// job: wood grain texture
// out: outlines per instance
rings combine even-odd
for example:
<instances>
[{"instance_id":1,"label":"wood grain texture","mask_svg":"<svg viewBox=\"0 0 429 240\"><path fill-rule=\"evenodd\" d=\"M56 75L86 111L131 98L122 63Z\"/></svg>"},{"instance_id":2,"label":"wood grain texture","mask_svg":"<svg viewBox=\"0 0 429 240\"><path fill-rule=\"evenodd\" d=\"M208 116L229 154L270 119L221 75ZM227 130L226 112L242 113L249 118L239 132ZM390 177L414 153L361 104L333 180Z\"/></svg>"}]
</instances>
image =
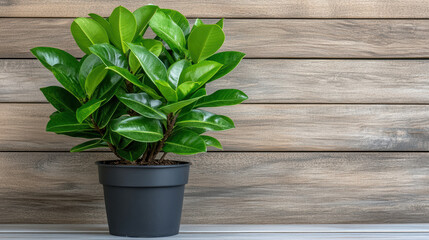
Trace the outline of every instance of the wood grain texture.
<instances>
[{"instance_id":1,"label":"wood grain texture","mask_svg":"<svg viewBox=\"0 0 429 240\"><path fill-rule=\"evenodd\" d=\"M218 89L229 88L242 89L250 98L244 103L408 103L429 103L429 60L328 60L244 59L240 65L227 76L211 83L207 88L210 93ZM39 88L59 84L50 71L46 70L37 60L23 59L0 60L0 102L47 102Z\"/></svg>"},{"instance_id":2,"label":"wood grain texture","mask_svg":"<svg viewBox=\"0 0 429 240\"><path fill-rule=\"evenodd\" d=\"M427 151L429 146L429 105L340 105L330 104L326 105L298 104L245 104L236 106L207 109L213 112L231 117L236 122L236 128L222 132L211 132L210 135L217 137L222 142L225 150L234 151ZM47 117L55 110L48 104L0 104L0 151L67 151L73 146L85 140L45 132L45 126L49 118Z\"/></svg>"},{"instance_id":3,"label":"wood grain texture","mask_svg":"<svg viewBox=\"0 0 429 240\"><path fill-rule=\"evenodd\" d=\"M208 153L187 157L175 157L176 159L189 160L193 163L189 183L186 189L182 223L230 224L242 223L253 224L328 223L428 223L429 206L428 193L429 153ZM93 161L112 158L111 153L47 153L41 152L19 153L0 153L0 207L2 214L0 223L106 223L101 186L97 182L97 172Z\"/></svg>"},{"instance_id":4,"label":"wood grain texture","mask_svg":"<svg viewBox=\"0 0 429 240\"><path fill-rule=\"evenodd\" d=\"M227 37L222 50L232 50L245 52L248 58L424 58L429 56L429 20L344 20L332 19L328 20L318 19L227 19L224 28ZM72 19L62 18L2 18L0 24L0 41L3 45L0 49L0 58L29 58L33 57L29 51L32 47L41 46L49 46L63 49L78 57L82 56L71 35L69 30ZM205 22L214 22L214 20Z\"/></svg>"},{"instance_id":5,"label":"wood grain texture","mask_svg":"<svg viewBox=\"0 0 429 240\"><path fill-rule=\"evenodd\" d=\"M120 4L132 10L149 3L156 4L163 8L170 8L178 10L189 17L204 17L217 18L221 17L232 18L351 18L427 18L429 10L429 0L367 0L363 1L343 0L311 0L307 1L295 0L284 1L280 0L238 0L234 1L220 0L205 1L201 0L194 1L184 0L179 1L167 0L136 1L130 0L123 0ZM0 5L0 17L77 17L86 16L87 13L94 12L107 17L115 7L119 5L115 0L93 0L89 1L81 0L46 0L42 2L35 0L3 0Z\"/></svg>"}]
</instances>

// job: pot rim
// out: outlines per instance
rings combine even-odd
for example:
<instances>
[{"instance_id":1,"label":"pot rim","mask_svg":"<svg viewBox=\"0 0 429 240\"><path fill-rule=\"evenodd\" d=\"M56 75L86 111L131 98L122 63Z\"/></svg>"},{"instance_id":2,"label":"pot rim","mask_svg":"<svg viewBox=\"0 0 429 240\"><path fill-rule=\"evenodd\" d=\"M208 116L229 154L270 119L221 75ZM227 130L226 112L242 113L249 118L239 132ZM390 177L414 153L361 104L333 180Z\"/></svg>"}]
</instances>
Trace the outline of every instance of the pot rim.
<instances>
[{"instance_id":1,"label":"pot rim","mask_svg":"<svg viewBox=\"0 0 429 240\"><path fill-rule=\"evenodd\" d=\"M108 162L118 161L116 160L105 160L103 161L96 161L95 164L99 166L114 168L176 168L187 167L193 164L191 162L181 161L171 160L177 162L180 164L166 165L120 165L106 164Z\"/></svg>"}]
</instances>

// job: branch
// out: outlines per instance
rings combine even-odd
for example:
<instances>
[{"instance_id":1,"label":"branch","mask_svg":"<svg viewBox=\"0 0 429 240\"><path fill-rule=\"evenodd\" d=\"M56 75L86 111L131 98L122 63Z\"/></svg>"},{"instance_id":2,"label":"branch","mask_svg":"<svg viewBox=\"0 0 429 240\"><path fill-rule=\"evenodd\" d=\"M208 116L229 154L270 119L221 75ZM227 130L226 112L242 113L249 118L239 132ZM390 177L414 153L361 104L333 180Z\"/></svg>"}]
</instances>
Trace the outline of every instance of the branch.
<instances>
[{"instance_id":1,"label":"branch","mask_svg":"<svg viewBox=\"0 0 429 240\"><path fill-rule=\"evenodd\" d=\"M116 147L111 144L112 143L106 141L110 150L111 150L120 160L125 161L127 160L123 158L117 153L116 148ZM104 132L102 128L101 130L95 121L92 115L91 116L91 121L94 126L94 127L99 134L100 134L103 139L104 136Z\"/></svg>"},{"instance_id":2,"label":"branch","mask_svg":"<svg viewBox=\"0 0 429 240\"><path fill-rule=\"evenodd\" d=\"M171 134L172 134L176 120L178 115L173 116L173 115L174 114L170 113L167 118L167 128L165 133L163 137L160 141L152 151L151 155L149 157L149 162L152 162L157 155L162 149L166 141ZM164 155L163 157L165 157Z\"/></svg>"}]
</instances>

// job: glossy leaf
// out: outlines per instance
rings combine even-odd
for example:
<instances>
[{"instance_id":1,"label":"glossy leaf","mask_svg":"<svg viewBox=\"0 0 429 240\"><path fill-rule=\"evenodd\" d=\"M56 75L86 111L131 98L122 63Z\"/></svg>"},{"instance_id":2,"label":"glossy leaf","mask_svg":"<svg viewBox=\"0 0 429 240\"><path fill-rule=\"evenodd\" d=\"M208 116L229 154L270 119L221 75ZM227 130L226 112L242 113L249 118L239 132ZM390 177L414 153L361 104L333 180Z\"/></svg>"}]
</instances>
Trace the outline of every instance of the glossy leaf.
<instances>
[{"instance_id":1,"label":"glossy leaf","mask_svg":"<svg viewBox=\"0 0 429 240\"><path fill-rule=\"evenodd\" d=\"M159 8L158 6L154 5L147 5L142 7L141 7L134 11L133 13L136 20L137 25L137 29L136 34L142 36L143 36L148 26L150 20Z\"/></svg>"},{"instance_id":2,"label":"glossy leaf","mask_svg":"<svg viewBox=\"0 0 429 240\"><path fill-rule=\"evenodd\" d=\"M58 64L61 64L67 66L74 72L78 72L79 70L79 65L80 65L76 58L74 57L70 54L62 50L54 48L48 47L37 47L32 49L31 50L32 54L41 62L43 66L52 71L52 67Z\"/></svg>"},{"instance_id":3,"label":"glossy leaf","mask_svg":"<svg viewBox=\"0 0 429 240\"><path fill-rule=\"evenodd\" d=\"M104 43L108 43L109 39L107 33L103 27L98 23L94 20L89 18L76 18L71 25L71 32L77 44L82 51L90 55L89 47L95 44Z\"/></svg>"},{"instance_id":4,"label":"glossy leaf","mask_svg":"<svg viewBox=\"0 0 429 240\"><path fill-rule=\"evenodd\" d=\"M90 13L89 16L98 23L104 28L110 40L112 38L111 33L112 30L111 29L110 23L105 18L94 13Z\"/></svg>"},{"instance_id":5,"label":"glossy leaf","mask_svg":"<svg viewBox=\"0 0 429 240\"><path fill-rule=\"evenodd\" d=\"M133 141L135 142L130 143L125 149L117 149L117 153L123 158L130 161L134 161L138 159L142 156L145 151L147 147L147 143L139 142Z\"/></svg>"},{"instance_id":6,"label":"glossy leaf","mask_svg":"<svg viewBox=\"0 0 429 240\"><path fill-rule=\"evenodd\" d=\"M223 65L219 63L214 61L203 61L201 62L193 65L184 69L181 74L180 76L179 85L185 82L191 81L193 82L197 82L201 85L205 84L208 81L217 73L222 66Z\"/></svg>"},{"instance_id":7,"label":"glossy leaf","mask_svg":"<svg viewBox=\"0 0 429 240\"><path fill-rule=\"evenodd\" d=\"M145 85L135 76L128 71L128 70L114 66L109 66L111 67L107 67L107 69L111 70L120 76L124 78L147 93L153 98L157 99L161 98L156 92L156 91L149 87L150 86Z\"/></svg>"},{"instance_id":8,"label":"glossy leaf","mask_svg":"<svg viewBox=\"0 0 429 240\"><path fill-rule=\"evenodd\" d=\"M139 114L148 118L158 119L162 119L166 120L167 118L165 114L158 110L157 109L162 103L162 102L158 100L154 100L146 93L131 93L127 94L119 95L118 97L121 102Z\"/></svg>"},{"instance_id":9,"label":"glossy leaf","mask_svg":"<svg viewBox=\"0 0 429 240\"><path fill-rule=\"evenodd\" d=\"M137 45L130 43L128 43L129 48L136 57L142 67L144 71L154 84L156 80L161 80L166 81L167 79L167 71L164 64L163 64L161 60L152 53L145 48L145 47Z\"/></svg>"},{"instance_id":10,"label":"glossy leaf","mask_svg":"<svg viewBox=\"0 0 429 240\"><path fill-rule=\"evenodd\" d=\"M116 97L113 97L109 102L105 104L97 110L94 114L94 118L97 123L98 127L101 129L105 128L114 115L118 108L121 103L120 103Z\"/></svg>"},{"instance_id":11,"label":"glossy leaf","mask_svg":"<svg viewBox=\"0 0 429 240\"><path fill-rule=\"evenodd\" d=\"M167 140L163 148L163 152L172 152L178 154L185 155L189 155L207 151L206 150L206 146L204 140L196 133L192 131L186 129L182 129L173 133Z\"/></svg>"},{"instance_id":12,"label":"glossy leaf","mask_svg":"<svg viewBox=\"0 0 429 240\"><path fill-rule=\"evenodd\" d=\"M176 52L182 53L186 52L186 42L184 34L181 28L167 15L161 11L157 11L150 20L149 24L154 33L166 42L171 49Z\"/></svg>"},{"instance_id":13,"label":"glossy leaf","mask_svg":"<svg viewBox=\"0 0 429 240\"><path fill-rule=\"evenodd\" d=\"M115 8L111 14L109 18L109 22L111 27L112 32L111 33L112 39L113 44L119 49L126 53L128 49L126 42L132 42L136 33L137 29L137 25L136 20L133 14L127 9L121 6Z\"/></svg>"},{"instance_id":14,"label":"glossy leaf","mask_svg":"<svg viewBox=\"0 0 429 240\"><path fill-rule=\"evenodd\" d=\"M91 72L95 68L99 66L105 66L103 62L101 61L99 57L94 54L89 54L91 55L86 55L87 57L82 61L81 61L79 73L79 81L82 88L83 89L85 89L85 83L87 80L88 76Z\"/></svg>"},{"instance_id":15,"label":"glossy leaf","mask_svg":"<svg viewBox=\"0 0 429 240\"><path fill-rule=\"evenodd\" d=\"M86 81L85 82L85 90L88 97L89 98L91 98L92 95L95 90L100 83L102 82L108 71L103 64L94 68L87 77Z\"/></svg>"},{"instance_id":16,"label":"glossy leaf","mask_svg":"<svg viewBox=\"0 0 429 240\"><path fill-rule=\"evenodd\" d=\"M171 86L173 86L175 90L176 89L178 85L180 77L181 74L184 69L192 65L191 62L188 61L183 59L183 60L178 61L171 65L168 70L167 72L168 78L168 80Z\"/></svg>"},{"instance_id":17,"label":"glossy leaf","mask_svg":"<svg viewBox=\"0 0 429 240\"><path fill-rule=\"evenodd\" d=\"M160 110L167 114L176 112L177 111L197 101L200 97L196 97L196 98L185 100L173 103L171 103L160 108Z\"/></svg>"},{"instance_id":18,"label":"glossy leaf","mask_svg":"<svg viewBox=\"0 0 429 240\"><path fill-rule=\"evenodd\" d=\"M127 68L128 66L127 59L121 51L113 46L109 44L97 44L95 45L94 45L89 48L91 52L99 57L103 63L107 66L115 66L123 68Z\"/></svg>"},{"instance_id":19,"label":"glossy leaf","mask_svg":"<svg viewBox=\"0 0 429 240\"><path fill-rule=\"evenodd\" d=\"M85 142L78 145L77 145L70 150L70 152L79 152L90 149L103 147L107 147L107 144L102 141L104 140L92 140Z\"/></svg>"},{"instance_id":20,"label":"glossy leaf","mask_svg":"<svg viewBox=\"0 0 429 240\"><path fill-rule=\"evenodd\" d=\"M121 119L116 119L112 121L111 126L111 130L125 137L141 142L155 142L161 140L163 136L163 130L161 125L159 121L154 119L150 119L142 116L138 116L134 117L128 117Z\"/></svg>"},{"instance_id":21,"label":"glossy leaf","mask_svg":"<svg viewBox=\"0 0 429 240\"><path fill-rule=\"evenodd\" d=\"M68 111L75 112L77 108L79 108L81 104L80 103L73 95L63 88L58 86L52 86L43 88L39 89L41 90L45 97L57 110L61 112Z\"/></svg>"},{"instance_id":22,"label":"glossy leaf","mask_svg":"<svg viewBox=\"0 0 429 240\"><path fill-rule=\"evenodd\" d=\"M100 133L99 133L95 131L75 131L73 132L66 132L56 133L59 134L64 135L72 137L83 138L90 139L99 138L101 137Z\"/></svg>"},{"instance_id":23,"label":"glossy leaf","mask_svg":"<svg viewBox=\"0 0 429 240\"><path fill-rule=\"evenodd\" d=\"M194 28L190 34L188 40L188 49L191 56L193 62L198 63L214 54L222 45L224 41L225 36L222 30L218 25L214 24L208 25L210 24L205 24Z\"/></svg>"},{"instance_id":24,"label":"glossy leaf","mask_svg":"<svg viewBox=\"0 0 429 240\"><path fill-rule=\"evenodd\" d=\"M77 78L78 75L70 66L61 64L55 64L51 69L52 73L65 89L75 96L76 98L80 100L85 98L85 94L83 90L80 85L79 81Z\"/></svg>"},{"instance_id":25,"label":"glossy leaf","mask_svg":"<svg viewBox=\"0 0 429 240\"><path fill-rule=\"evenodd\" d=\"M194 93L197 89L201 87L201 86L199 83L190 81L191 82L185 82L178 86L177 91L177 95L179 100L183 100L184 99L188 96Z\"/></svg>"},{"instance_id":26,"label":"glossy leaf","mask_svg":"<svg viewBox=\"0 0 429 240\"><path fill-rule=\"evenodd\" d=\"M102 99L104 100L104 103L107 103L117 92L120 88L120 87L123 83L123 79L118 75L117 74L112 72L108 72L106 76L96 89L93 94L93 98Z\"/></svg>"},{"instance_id":27,"label":"glossy leaf","mask_svg":"<svg viewBox=\"0 0 429 240\"><path fill-rule=\"evenodd\" d=\"M240 103L248 99L247 95L243 92L239 90L235 89L222 89L200 99L197 103L195 107L197 108L202 107L215 107L231 105L235 105Z\"/></svg>"},{"instance_id":28,"label":"glossy leaf","mask_svg":"<svg viewBox=\"0 0 429 240\"><path fill-rule=\"evenodd\" d=\"M85 123L79 123L76 119L76 115L72 112L70 112L66 111L68 112L55 113L50 116L50 120L47 125L46 130L46 131L50 132L61 133L77 132L84 131L91 131L92 129L89 124Z\"/></svg>"},{"instance_id":29,"label":"glossy leaf","mask_svg":"<svg viewBox=\"0 0 429 240\"><path fill-rule=\"evenodd\" d=\"M191 110L191 111L179 117L176 122L176 126L188 127L203 128L207 130L215 131L219 131L234 128L234 124L232 120L225 116L221 115L217 115L206 111L200 110Z\"/></svg>"},{"instance_id":30,"label":"glossy leaf","mask_svg":"<svg viewBox=\"0 0 429 240\"><path fill-rule=\"evenodd\" d=\"M148 50L158 57L161 53L162 52L164 47L162 42L157 40L151 39L141 39L137 42L134 42L137 44L143 46ZM129 56L129 60L130 70L135 73L140 68L140 64L138 60L132 52L131 52Z\"/></svg>"},{"instance_id":31,"label":"glossy leaf","mask_svg":"<svg viewBox=\"0 0 429 240\"><path fill-rule=\"evenodd\" d=\"M221 28L223 29L224 23L224 18L220 19L217 23L216 21L216 25L217 25Z\"/></svg>"},{"instance_id":32,"label":"glossy leaf","mask_svg":"<svg viewBox=\"0 0 429 240\"><path fill-rule=\"evenodd\" d=\"M193 93L189 99L199 99L205 96L206 96L206 89L204 88L200 88L194 93ZM183 109L182 107L181 114L183 114L190 111L190 110L194 109L195 106L198 101L197 101L190 104L185 107Z\"/></svg>"},{"instance_id":33,"label":"glossy leaf","mask_svg":"<svg viewBox=\"0 0 429 240\"><path fill-rule=\"evenodd\" d=\"M155 84L164 97L167 101L172 102L177 102L178 100L178 98L175 90L170 86L168 82L160 80L156 80L155 83Z\"/></svg>"},{"instance_id":34,"label":"glossy leaf","mask_svg":"<svg viewBox=\"0 0 429 240\"><path fill-rule=\"evenodd\" d=\"M219 70L208 82L215 80L224 76L233 70L241 61L244 58L245 54L240 52L230 51L226 51L228 52L222 52L215 54L207 59L208 60L214 61L223 64L221 68Z\"/></svg>"},{"instance_id":35,"label":"glossy leaf","mask_svg":"<svg viewBox=\"0 0 429 240\"><path fill-rule=\"evenodd\" d=\"M100 107L103 101L103 100L96 99L92 99L77 109L76 114L76 118L79 123L81 123L93 113Z\"/></svg>"},{"instance_id":36,"label":"glossy leaf","mask_svg":"<svg viewBox=\"0 0 429 240\"><path fill-rule=\"evenodd\" d=\"M190 25L186 17L179 12L175 10L169 9L160 9L160 11L161 11L172 19L182 30L185 36L189 34L190 32Z\"/></svg>"},{"instance_id":37,"label":"glossy leaf","mask_svg":"<svg viewBox=\"0 0 429 240\"><path fill-rule=\"evenodd\" d=\"M223 149L221 144L216 138L209 136L201 135L201 137L204 141L207 147L210 146L217 148L222 150Z\"/></svg>"}]
</instances>

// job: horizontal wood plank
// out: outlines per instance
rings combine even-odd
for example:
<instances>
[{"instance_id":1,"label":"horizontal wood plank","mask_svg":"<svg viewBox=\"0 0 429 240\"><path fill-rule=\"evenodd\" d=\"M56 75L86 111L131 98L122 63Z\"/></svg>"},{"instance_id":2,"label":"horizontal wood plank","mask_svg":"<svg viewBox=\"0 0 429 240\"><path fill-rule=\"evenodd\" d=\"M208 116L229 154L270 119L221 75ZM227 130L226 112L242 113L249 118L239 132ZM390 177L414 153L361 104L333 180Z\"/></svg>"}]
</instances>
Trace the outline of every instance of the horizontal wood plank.
<instances>
[{"instance_id":1,"label":"horizontal wood plank","mask_svg":"<svg viewBox=\"0 0 429 240\"><path fill-rule=\"evenodd\" d=\"M429 105L370 105L300 104L244 104L235 106L207 109L213 112L231 117L236 122L236 129L220 132L211 132L210 135L217 137L223 144L225 150L234 151L427 151L429 144ZM83 142L83 139L73 138L52 133L45 132L45 126L48 121L48 116L55 110L48 104L0 104L0 151L64 151L79 143Z\"/></svg>"},{"instance_id":2,"label":"horizontal wood plank","mask_svg":"<svg viewBox=\"0 0 429 240\"><path fill-rule=\"evenodd\" d=\"M120 4L132 10L149 3L156 4L163 8L169 8L178 10L189 17L204 17L217 18L221 17L232 18L344 18L427 18L429 9L429 0L368 0L364 1L324 0L312 0L308 1L294 0L283 1L281 0L239 0L233 1L221 0L201 1L203 0L194 1L184 0L180 1L166 0L137 1L129 0L123 0ZM101 1L70 0L46 0L42 2L35 0L3 0L0 5L0 17L75 17L86 16L87 13L94 12L107 17L115 7L119 5L118 1L110 0Z\"/></svg>"},{"instance_id":3,"label":"horizontal wood plank","mask_svg":"<svg viewBox=\"0 0 429 240\"><path fill-rule=\"evenodd\" d=\"M187 160L192 162L190 179L186 189L182 223L231 224L246 224L353 223L428 223L429 206L428 193L429 153L247 153L210 153L191 156L173 156L174 159ZM2 214L0 223L106 223L103 200L102 189L98 183L95 160L113 159L112 153L54 153L38 152L20 153L14 152L8 153L2 152L0 156L0 207Z\"/></svg>"},{"instance_id":4,"label":"horizontal wood plank","mask_svg":"<svg viewBox=\"0 0 429 240\"><path fill-rule=\"evenodd\" d=\"M327 60L245 59L238 67L226 77L215 81L208 86L209 93L221 88L235 88L243 90L250 98L245 103L408 103L429 103L429 60ZM46 70L37 60L25 59L2 59L0 63L0 102L47 102L39 88L59 84L50 71Z\"/></svg>"},{"instance_id":5,"label":"horizontal wood plank","mask_svg":"<svg viewBox=\"0 0 429 240\"><path fill-rule=\"evenodd\" d=\"M405 58L424 58L429 56L429 20L352 20L294 19L262 20L258 19L227 19L225 23L226 40L222 50L229 50L242 51L250 58ZM76 45L70 33L70 26L72 19L62 18L2 18L0 26L0 41L3 45L0 49L0 58L29 58L33 57L29 51L32 47L41 46L49 46L63 49L78 57L83 55Z\"/></svg>"}]
</instances>

